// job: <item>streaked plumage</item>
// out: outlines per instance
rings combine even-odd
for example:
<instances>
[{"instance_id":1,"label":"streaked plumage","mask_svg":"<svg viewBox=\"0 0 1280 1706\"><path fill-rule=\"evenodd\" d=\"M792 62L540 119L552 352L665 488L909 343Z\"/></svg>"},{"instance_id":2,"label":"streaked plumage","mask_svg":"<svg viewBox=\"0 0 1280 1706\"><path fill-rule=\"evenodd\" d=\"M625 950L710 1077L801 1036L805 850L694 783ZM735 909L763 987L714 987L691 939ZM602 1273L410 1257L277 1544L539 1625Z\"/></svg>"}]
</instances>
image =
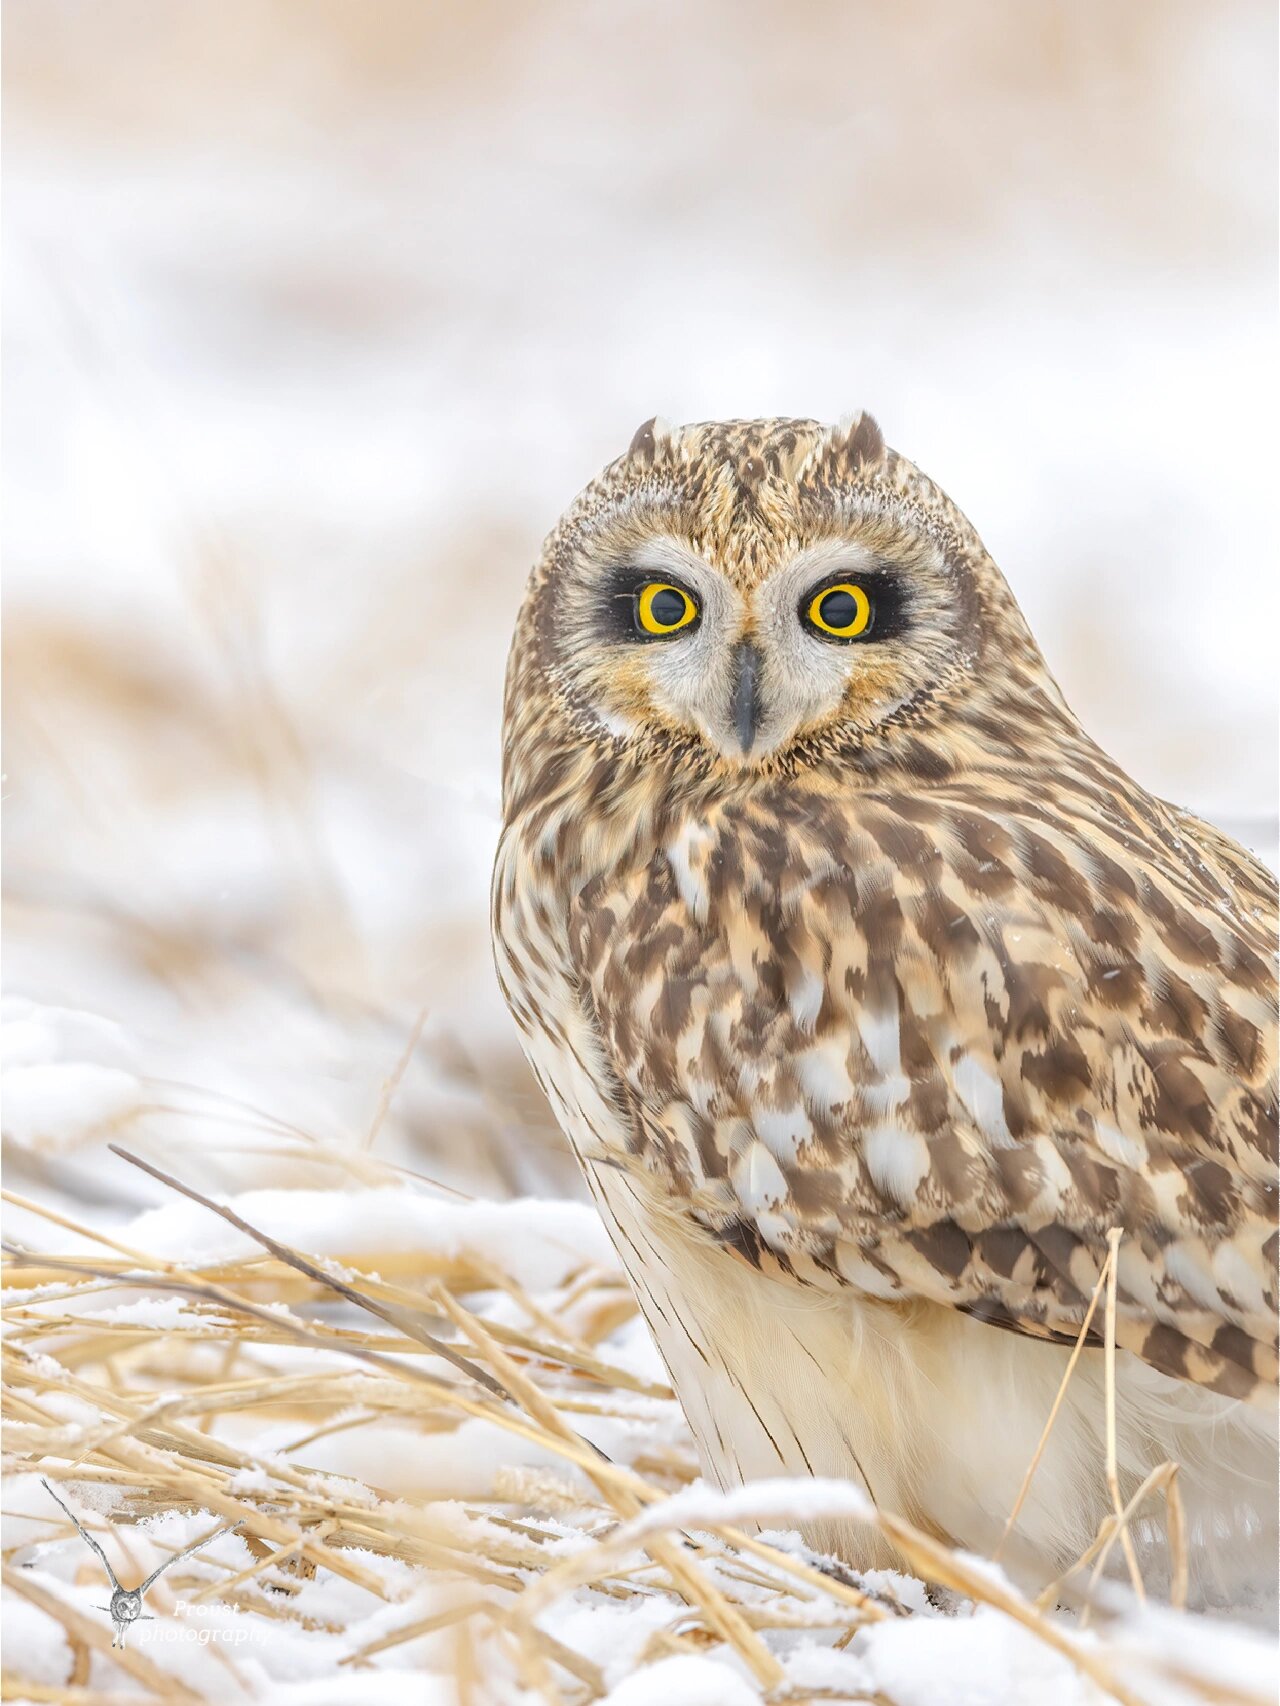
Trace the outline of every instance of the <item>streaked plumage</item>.
<instances>
[{"instance_id":1,"label":"streaked plumage","mask_svg":"<svg viewBox=\"0 0 1280 1706\"><path fill-rule=\"evenodd\" d=\"M517 625L506 697L504 828L493 888L498 971L532 1063L583 1163L712 1471L721 1479L808 1469L863 1479L876 1498L970 1547L999 1535L1104 1260L1108 1229L1120 1226L1121 1449L1128 1486L1169 1454L1183 1460L1204 1597L1225 1597L1274 1592L1274 1447L1277 1255L1275 881L1245 850L1142 790L1086 737L1061 698L1009 589L964 516L863 417L843 430L795 420L640 430L630 451L588 488L548 540ZM1088 1542L1102 1513L1098 1353L1088 1352L1019 1531L1019 1567L1047 1580ZM688 586L698 626L650 647L617 627L615 578L637 568ZM885 620L868 644L824 647L795 614L833 572L878 589ZM743 656L751 658L755 744L741 747ZM864 1562L861 1535L819 1531L814 1538Z\"/></svg>"}]
</instances>

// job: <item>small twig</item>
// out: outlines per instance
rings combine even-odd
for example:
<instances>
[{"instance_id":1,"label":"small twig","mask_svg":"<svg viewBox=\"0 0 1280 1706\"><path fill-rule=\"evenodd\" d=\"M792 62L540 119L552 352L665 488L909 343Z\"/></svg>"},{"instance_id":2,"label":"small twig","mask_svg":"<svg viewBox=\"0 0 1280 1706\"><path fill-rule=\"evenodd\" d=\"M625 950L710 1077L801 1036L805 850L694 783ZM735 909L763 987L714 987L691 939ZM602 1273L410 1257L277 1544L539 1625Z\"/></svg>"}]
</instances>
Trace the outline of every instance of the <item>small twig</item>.
<instances>
[{"instance_id":1,"label":"small twig","mask_svg":"<svg viewBox=\"0 0 1280 1706\"><path fill-rule=\"evenodd\" d=\"M481 1599L447 1607L442 1610L400 1626L347 1654L337 1662L340 1668L359 1664L379 1653L453 1625L475 1615L491 1613L492 1608L488 1601Z\"/></svg>"},{"instance_id":2,"label":"small twig","mask_svg":"<svg viewBox=\"0 0 1280 1706\"><path fill-rule=\"evenodd\" d=\"M1104 1654L1072 1637L990 1571L975 1567L961 1554L955 1553L906 1519L868 1506L863 1521L880 1531L905 1557L919 1576L1000 1610L1066 1658L1100 1687L1128 1706L1141 1706L1140 1698L1111 1673ZM559 1596L598 1577L638 1545L650 1546L653 1534L677 1528L677 1521L665 1522L662 1503L650 1507L592 1546L557 1562L528 1587L516 1611L530 1621ZM712 1520L697 1525L718 1533L724 1531Z\"/></svg>"},{"instance_id":3,"label":"small twig","mask_svg":"<svg viewBox=\"0 0 1280 1706\"><path fill-rule=\"evenodd\" d=\"M1179 1478L1179 1466L1176 1462L1169 1465L1170 1473L1165 1489L1167 1517L1167 1537L1171 1562L1171 1574L1170 1595L1173 1608L1182 1611L1186 1609L1188 1596L1189 1567L1185 1517Z\"/></svg>"},{"instance_id":4,"label":"small twig","mask_svg":"<svg viewBox=\"0 0 1280 1706\"><path fill-rule=\"evenodd\" d=\"M288 1246L255 1227L227 1205L218 1203L138 1156L115 1144L108 1144L110 1151L182 1195L215 1213L266 1249L278 1259L357 1306L380 1318L425 1346L498 1397L509 1400L511 1396L491 1374L421 1327L410 1312L378 1301L335 1278Z\"/></svg>"},{"instance_id":5,"label":"small twig","mask_svg":"<svg viewBox=\"0 0 1280 1706\"><path fill-rule=\"evenodd\" d=\"M0 1198L14 1206L37 1215L50 1223L111 1249L133 1262L144 1263L152 1258L110 1237L106 1233L90 1227L58 1212L49 1206L34 1201L15 1192L6 1189L0 1192Z\"/></svg>"},{"instance_id":6,"label":"small twig","mask_svg":"<svg viewBox=\"0 0 1280 1706\"><path fill-rule=\"evenodd\" d=\"M1033 1456L1025 1473L1016 1499L1006 1523L999 1542L992 1555L992 1561L998 1563L1019 1515L1064 1400L1069 1383L1082 1353L1093 1317L1112 1268L1114 1251L1109 1250L1092 1293L1089 1304L1048 1417Z\"/></svg>"},{"instance_id":7,"label":"small twig","mask_svg":"<svg viewBox=\"0 0 1280 1706\"><path fill-rule=\"evenodd\" d=\"M1167 1499L1171 1483L1176 1483L1177 1465L1170 1460L1159 1465L1148 1474L1121 1511L1107 1521L1099 1534L1098 1544L1089 1551L1097 1553L1087 1590L1091 1596L1117 1538L1123 1539L1128 1533L1128 1524L1147 1495L1158 1488L1164 1489ZM1086 1603L1082 1615L1082 1626L1086 1623L1090 1605ZM1185 1601L1186 1584L1185 1573L1180 1588ZM1174 1499L1178 1501L1178 1518L1181 1519L1181 1503L1175 1490ZM1185 1551L1181 1563L1185 1572Z\"/></svg>"},{"instance_id":8,"label":"small twig","mask_svg":"<svg viewBox=\"0 0 1280 1706\"><path fill-rule=\"evenodd\" d=\"M402 1080L418 1047L429 1013L429 1007L424 1004L420 1011L405 1048L391 1073L383 1083L371 1122L362 1140L361 1149L367 1152L371 1149L389 1110L396 1091Z\"/></svg>"},{"instance_id":9,"label":"small twig","mask_svg":"<svg viewBox=\"0 0 1280 1706\"><path fill-rule=\"evenodd\" d=\"M488 1398L473 1399L393 1356L337 1336L329 1337L294 1320L290 1315L250 1303L214 1285L172 1278L164 1274L136 1274L114 1271L108 1273L48 1256L36 1256L9 1242L0 1242L0 1247L13 1261L113 1279L116 1284L177 1293L210 1301L232 1313L244 1314L294 1341L331 1353L335 1351L410 1383L431 1394L436 1401L495 1424L535 1444L552 1449L585 1470L610 1461L592 1442L578 1440L577 1445L551 1437L529 1418L519 1404L502 1392L497 1404ZM648 1494L644 1480L610 1464L613 1473L627 1477L638 1488Z\"/></svg>"},{"instance_id":10,"label":"small twig","mask_svg":"<svg viewBox=\"0 0 1280 1706\"><path fill-rule=\"evenodd\" d=\"M324 1541L337 1525L334 1521L326 1521L282 1544L260 1559L255 1557L250 1565L224 1581L214 1582L192 1594L189 1599L188 1604L206 1604L216 1595L223 1598L240 1586L278 1565L307 1544L316 1545ZM239 1522L231 1527L242 1526Z\"/></svg>"},{"instance_id":11,"label":"small twig","mask_svg":"<svg viewBox=\"0 0 1280 1706\"><path fill-rule=\"evenodd\" d=\"M708 1623L738 1653L764 1687L775 1688L786 1680L785 1670L738 1611L682 1552L679 1542L664 1534L646 1543L646 1548L675 1581L686 1598L700 1608ZM440 1305L471 1342L494 1362L519 1395L528 1412L550 1433L570 1442L583 1443L557 1413L551 1401L534 1385L490 1337L480 1322L438 1285L432 1289ZM602 1471L591 1475L597 1486L623 1516L635 1519L643 1506L630 1489L619 1485L617 1478Z\"/></svg>"},{"instance_id":12,"label":"small twig","mask_svg":"<svg viewBox=\"0 0 1280 1706\"><path fill-rule=\"evenodd\" d=\"M1088 1643L1078 1641L988 1571L973 1568L963 1554L953 1553L929 1535L896 1516L880 1513L879 1520L884 1533L905 1555L917 1574L1001 1611L1027 1629L1039 1640L1068 1659L1075 1667L1124 1706L1146 1706L1142 1698L1112 1673L1104 1654Z\"/></svg>"},{"instance_id":13,"label":"small twig","mask_svg":"<svg viewBox=\"0 0 1280 1706\"><path fill-rule=\"evenodd\" d=\"M1139 1602L1145 1604L1146 1596L1131 1535L1128 1530L1119 1483L1117 1458L1115 1353L1119 1247L1123 1237L1123 1228L1115 1227L1108 1232L1107 1239L1110 1250L1106 1295L1105 1341L1106 1476L1115 1514L1120 1523L1120 1537L1132 1585Z\"/></svg>"}]
</instances>

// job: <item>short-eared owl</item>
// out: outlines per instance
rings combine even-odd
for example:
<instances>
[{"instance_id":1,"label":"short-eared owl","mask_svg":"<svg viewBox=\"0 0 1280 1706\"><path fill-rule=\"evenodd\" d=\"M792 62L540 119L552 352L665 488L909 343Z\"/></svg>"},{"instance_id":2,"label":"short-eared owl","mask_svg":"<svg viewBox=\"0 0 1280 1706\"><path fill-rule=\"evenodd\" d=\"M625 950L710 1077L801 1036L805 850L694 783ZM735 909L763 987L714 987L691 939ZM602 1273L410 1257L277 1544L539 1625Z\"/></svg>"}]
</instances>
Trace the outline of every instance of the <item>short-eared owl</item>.
<instances>
[{"instance_id":1,"label":"short-eared owl","mask_svg":"<svg viewBox=\"0 0 1280 1706\"><path fill-rule=\"evenodd\" d=\"M1196 1590L1206 1604L1275 1595L1276 1013L1274 880L1245 850L1144 791L1087 737L1062 699L1009 588L964 515L863 416L835 430L797 419L642 429L550 535L519 616L506 689L504 819L492 901L499 974L529 1059L582 1163L711 1472L722 1484L772 1474L839 1474L864 1484L878 1503L965 1547L988 1551L1001 1536L1104 1262L1111 1228L1119 1229L1117 1452L1125 1496L1162 1460L1181 1463ZM1106 1512L1100 1311L1005 1558L1026 1581L1051 1579L1085 1549ZM816 1523L809 1539L859 1565L891 1560L863 1528ZM1166 1566L1163 1528L1153 1501L1140 1558L1157 1592Z\"/></svg>"}]
</instances>

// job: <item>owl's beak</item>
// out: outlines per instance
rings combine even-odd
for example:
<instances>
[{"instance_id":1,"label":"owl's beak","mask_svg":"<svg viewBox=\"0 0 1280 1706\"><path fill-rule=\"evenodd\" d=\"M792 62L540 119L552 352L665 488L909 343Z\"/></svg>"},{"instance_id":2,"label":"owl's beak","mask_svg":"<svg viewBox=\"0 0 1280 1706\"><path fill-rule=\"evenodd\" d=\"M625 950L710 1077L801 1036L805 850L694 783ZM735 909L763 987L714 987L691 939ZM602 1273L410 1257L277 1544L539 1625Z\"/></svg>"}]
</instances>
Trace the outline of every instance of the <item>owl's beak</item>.
<instances>
[{"instance_id":1,"label":"owl's beak","mask_svg":"<svg viewBox=\"0 0 1280 1706\"><path fill-rule=\"evenodd\" d=\"M758 734L763 713L761 683L763 659L757 646L750 641L742 641L735 647L732 657L733 682L730 705L733 724L744 756L750 753Z\"/></svg>"}]
</instances>

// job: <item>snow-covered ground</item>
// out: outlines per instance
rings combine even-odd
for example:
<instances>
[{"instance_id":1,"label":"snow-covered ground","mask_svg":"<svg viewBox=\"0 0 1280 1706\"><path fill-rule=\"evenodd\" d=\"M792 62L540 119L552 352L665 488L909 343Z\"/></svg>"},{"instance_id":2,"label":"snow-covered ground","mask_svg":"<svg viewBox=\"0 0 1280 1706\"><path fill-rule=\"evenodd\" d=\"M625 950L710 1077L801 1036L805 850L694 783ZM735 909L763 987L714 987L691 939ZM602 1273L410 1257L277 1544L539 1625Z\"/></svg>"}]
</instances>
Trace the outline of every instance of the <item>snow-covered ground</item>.
<instances>
[{"instance_id":1,"label":"snow-covered ground","mask_svg":"<svg viewBox=\"0 0 1280 1706\"><path fill-rule=\"evenodd\" d=\"M6 1016L5 1104L18 1106L25 1156L88 1155L119 1201L131 1184L155 1185L156 1205L128 1217L84 1210L76 1217L10 1199L6 1316L5 1641L15 1698L162 1698L347 1703L462 1699L728 1706L771 1700L891 1701L896 1706L1081 1706L1110 1698L1146 1703L1268 1700L1276 1645L1256 1632L1105 1598L1093 1625L1029 1605L988 1561L951 1554L901 1526L891 1533L943 1595L908 1575L831 1573L798 1542L793 1525L816 1513L885 1522L850 1483L775 1480L723 1495L700 1482L688 1432L592 1210L576 1200L471 1200L399 1175L369 1150L340 1188L258 1188L226 1197L223 1215L133 1168L121 1149L191 1182L199 1164L156 1143L144 1064L93 1017L11 1001ZM105 1571L54 1506L47 1474L130 1587L200 1538L218 1537L160 1578L121 1651L110 1649ZM342 1171L341 1144L310 1164ZM311 1277L290 1268L283 1252L302 1252Z\"/></svg>"},{"instance_id":2,"label":"snow-covered ground","mask_svg":"<svg viewBox=\"0 0 1280 1706\"><path fill-rule=\"evenodd\" d=\"M1084 722L1153 789L1225 824L1274 861L1276 576L1271 575L1274 21L1252 6L793 5L454 5L226 0L215 9L143 0L13 0L5 9L5 1236L106 1276L27 1272L10 1285L4 1520L6 1675L15 1698L163 1697L167 1672L199 1698L369 1702L494 1697L736 1706L767 1687L709 1610L636 1549L600 1585L552 1584L532 1635L511 1606L624 1520L624 1490L601 1491L548 1426L493 1413L459 1371L251 1248L245 1236L108 1150L114 1140L405 1310L461 1298L578 1430L655 1497L686 1496L697 1470L685 1428L499 1003L486 938L503 660L523 576L556 513L645 417L874 411L893 442L940 478L989 541ZM1275 1651L1249 1633L1123 1609L1057 1648L992 1602L932 1604L910 1580L878 1583L871 1613L817 1578L708 1539L697 1566L784 1667L797 1697L1058 1706L1100 1698L1089 1654L1138 1700L1202 1699L1151 1661L1264 1692ZM36 1463L78 1511L125 1514L103 1541L136 1576L245 1508L252 1521L155 1585L156 1617L113 1659L98 1565L41 1488ZM752 1511L793 1560L794 1488ZM268 1312L170 1289L177 1272ZM390 1340L390 1367L360 1361L370 1333ZM718 1514L705 1501L671 1517L688 1530Z\"/></svg>"}]
</instances>

